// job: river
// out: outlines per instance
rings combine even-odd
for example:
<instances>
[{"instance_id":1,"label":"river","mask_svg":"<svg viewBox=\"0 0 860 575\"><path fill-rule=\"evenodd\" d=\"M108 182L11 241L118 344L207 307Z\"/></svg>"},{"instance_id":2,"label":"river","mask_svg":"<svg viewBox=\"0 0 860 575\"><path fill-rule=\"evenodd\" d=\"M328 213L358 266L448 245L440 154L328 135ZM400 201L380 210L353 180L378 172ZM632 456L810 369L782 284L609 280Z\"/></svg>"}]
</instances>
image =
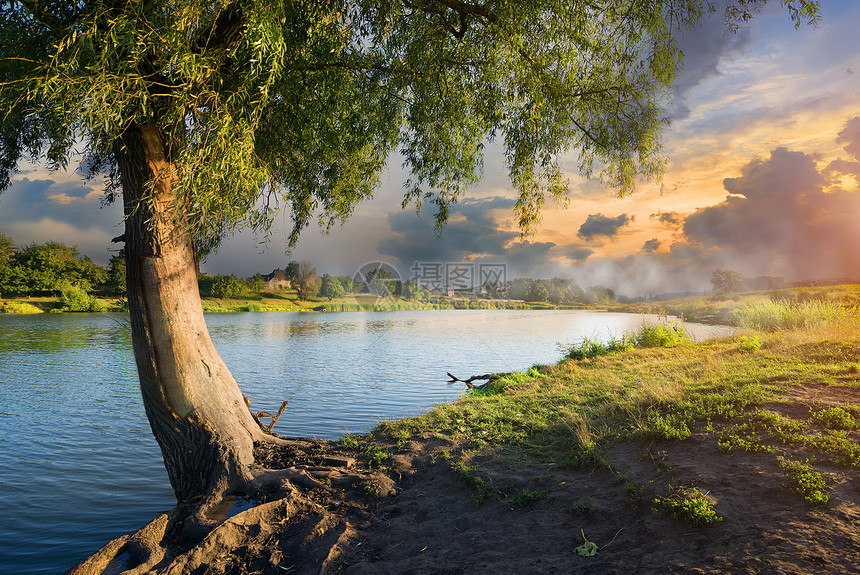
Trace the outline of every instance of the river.
<instances>
[{"instance_id":1,"label":"river","mask_svg":"<svg viewBox=\"0 0 860 575\"><path fill-rule=\"evenodd\" d=\"M144 414L132 354L127 316L121 314L0 315L0 502L6 518L0 523L0 573L27 575L61 573L112 538L137 529L175 502L157 447ZM556 344L577 342L585 337L605 340L639 328L645 316L591 311L443 311L324 313L273 312L206 315L212 339L256 411L275 411L286 398L290 403L274 430L282 435L335 438L347 432L363 432L382 419L421 413L436 403L454 400L464 392L461 384L447 385L446 371L463 378L490 372L522 370L536 364L554 363L562 356ZM696 340L729 333L728 328L688 324L687 329Z\"/></svg>"}]
</instances>

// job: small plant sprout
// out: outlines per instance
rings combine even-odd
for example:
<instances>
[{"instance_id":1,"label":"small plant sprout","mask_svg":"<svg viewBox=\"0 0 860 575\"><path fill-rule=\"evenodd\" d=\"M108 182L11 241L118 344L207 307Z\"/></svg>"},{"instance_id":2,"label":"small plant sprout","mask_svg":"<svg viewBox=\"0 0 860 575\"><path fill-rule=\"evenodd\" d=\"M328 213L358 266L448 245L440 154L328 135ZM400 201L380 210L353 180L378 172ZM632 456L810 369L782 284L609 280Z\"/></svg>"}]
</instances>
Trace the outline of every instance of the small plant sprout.
<instances>
[{"instance_id":1,"label":"small plant sprout","mask_svg":"<svg viewBox=\"0 0 860 575\"><path fill-rule=\"evenodd\" d=\"M575 551L578 555L586 557L595 556L598 552L598 548L597 544L588 540L587 539L584 534L584 531L581 527L581 532L584 543L581 545L575 548Z\"/></svg>"}]
</instances>

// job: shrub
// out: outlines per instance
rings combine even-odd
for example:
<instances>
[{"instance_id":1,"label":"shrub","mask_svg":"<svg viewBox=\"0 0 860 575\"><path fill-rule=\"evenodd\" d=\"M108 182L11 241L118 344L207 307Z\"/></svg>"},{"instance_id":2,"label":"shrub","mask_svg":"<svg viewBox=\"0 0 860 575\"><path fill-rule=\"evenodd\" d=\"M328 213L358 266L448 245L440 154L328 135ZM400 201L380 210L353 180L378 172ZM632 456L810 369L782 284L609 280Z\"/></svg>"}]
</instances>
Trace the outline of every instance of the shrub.
<instances>
[{"instance_id":1,"label":"shrub","mask_svg":"<svg viewBox=\"0 0 860 575\"><path fill-rule=\"evenodd\" d=\"M755 336L741 336L739 343L739 347L740 351L748 353L752 353L759 350L762 346L762 341L759 337Z\"/></svg>"},{"instance_id":2,"label":"shrub","mask_svg":"<svg viewBox=\"0 0 860 575\"><path fill-rule=\"evenodd\" d=\"M829 501L829 497L825 492L826 486L826 482L822 474L814 470L809 464L795 461L786 461L780 457L780 466L789 474L795 485L795 490L802 495L809 505L824 505Z\"/></svg>"},{"instance_id":3,"label":"shrub","mask_svg":"<svg viewBox=\"0 0 860 575\"><path fill-rule=\"evenodd\" d=\"M673 347L688 341L688 337L682 326L678 322L658 323L654 323L646 321L635 335L633 335L633 339L638 347L652 348L655 347Z\"/></svg>"},{"instance_id":4,"label":"shrub","mask_svg":"<svg viewBox=\"0 0 860 575\"><path fill-rule=\"evenodd\" d=\"M69 312L94 312L103 311L105 306L102 302L91 296L82 288L73 285L67 284L62 287L60 301L62 305L62 310Z\"/></svg>"},{"instance_id":5,"label":"shrub","mask_svg":"<svg viewBox=\"0 0 860 575\"><path fill-rule=\"evenodd\" d=\"M581 360L630 350L634 348L634 342L631 336L625 334L621 339L611 338L607 343L603 343L597 340L585 338L578 344L566 345L559 345L559 347L564 354L564 359Z\"/></svg>"},{"instance_id":6,"label":"shrub","mask_svg":"<svg viewBox=\"0 0 860 575\"><path fill-rule=\"evenodd\" d=\"M716 512L710 500L696 488L691 489L678 489L668 496L655 498L654 503L661 509L675 517L684 520L688 525L702 527L712 525L723 520Z\"/></svg>"}]
</instances>

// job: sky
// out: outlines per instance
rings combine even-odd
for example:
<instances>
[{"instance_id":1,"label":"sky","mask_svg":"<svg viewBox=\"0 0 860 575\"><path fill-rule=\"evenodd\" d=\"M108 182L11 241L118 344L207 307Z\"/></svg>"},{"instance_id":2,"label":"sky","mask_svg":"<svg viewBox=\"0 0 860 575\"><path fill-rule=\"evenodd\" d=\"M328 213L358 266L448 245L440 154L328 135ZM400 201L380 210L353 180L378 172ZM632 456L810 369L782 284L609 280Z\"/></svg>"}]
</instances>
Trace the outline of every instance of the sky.
<instances>
[{"instance_id":1,"label":"sky","mask_svg":"<svg viewBox=\"0 0 860 575\"><path fill-rule=\"evenodd\" d=\"M634 193L621 199L596 182L583 180L576 173L576 156L562 159L570 168L571 190L566 207L547 203L539 231L523 239L516 227L512 209L516 195L508 182L500 149L491 144L486 150L483 180L452 208L449 221L440 238L435 234L432 210L400 209L406 175L397 156L391 159L373 199L360 206L350 221L326 234L312 227L304 232L296 249L286 254L289 213L279 213L275 232L267 241L248 232L237 232L200 266L203 272L244 276L270 272L292 260L310 261L321 274L353 275L371 262L386 262L405 279L432 280L427 274L470 272L475 279L487 270L513 277L568 277L583 287L602 284L628 296L710 289L710 276L715 269L735 270L749 277L766 275L784 277L786 281L844 277L860 280L860 34L860 3L855 0L822 0L823 21L816 27L795 27L776 2L735 34L727 33L720 17L710 18L681 40L686 59L668 110L673 122L664 135L664 147L670 163L661 182L641 181ZM49 172L39 165L23 164L11 187L0 196L0 232L13 238L16 245L60 241L75 246L98 263L106 263L117 246L109 241L123 232L120 206L101 207L102 189L74 172Z\"/></svg>"}]
</instances>

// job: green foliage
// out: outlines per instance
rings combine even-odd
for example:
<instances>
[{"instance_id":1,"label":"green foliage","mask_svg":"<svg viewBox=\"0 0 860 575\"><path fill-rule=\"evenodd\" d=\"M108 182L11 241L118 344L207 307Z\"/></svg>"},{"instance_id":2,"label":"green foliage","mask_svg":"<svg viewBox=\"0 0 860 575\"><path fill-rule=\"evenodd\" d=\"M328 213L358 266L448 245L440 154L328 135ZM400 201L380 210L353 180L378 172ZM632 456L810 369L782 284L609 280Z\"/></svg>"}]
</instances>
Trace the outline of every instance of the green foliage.
<instances>
[{"instance_id":1,"label":"green foliage","mask_svg":"<svg viewBox=\"0 0 860 575\"><path fill-rule=\"evenodd\" d=\"M284 270L285 277L292 282L297 281L301 276L301 264L297 261L293 260L288 263Z\"/></svg>"},{"instance_id":2,"label":"green foliage","mask_svg":"<svg viewBox=\"0 0 860 575\"><path fill-rule=\"evenodd\" d=\"M857 418L860 416L860 408L852 405L847 405L843 407L837 406L823 409L812 413L812 416L826 427L832 429L842 429L847 430L860 428L860 419Z\"/></svg>"},{"instance_id":3,"label":"green foliage","mask_svg":"<svg viewBox=\"0 0 860 575\"><path fill-rule=\"evenodd\" d=\"M320 291L322 282L317 276L316 270L308 261L304 261L299 264L298 275L292 282L293 287L296 289L299 299L306 301L316 296Z\"/></svg>"},{"instance_id":4,"label":"green foliage","mask_svg":"<svg viewBox=\"0 0 860 575\"><path fill-rule=\"evenodd\" d=\"M348 449L358 450L361 445L359 439L360 436L353 434L347 434L340 439L339 443L343 448Z\"/></svg>"},{"instance_id":5,"label":"green foliage","mask_svg":"<svg viewBox=\"0 0 860 575\"><path fill-rule=\"evenodd\" d=\"M468 465L465 460L465 456L455 459L452 458L449 462L451 469L458 473L460 477L460 482L465 486L472 488L474 491L473 500L476 506L480 506L489 497L495 493L496 491L491 481L482 477L476 473L478 467Z\"/></svg>"},{"instance_id":6,"label":"green foliage","mask_svg":"<svg viewBox=\"0 0 860 575\"><path fill-rule=\"evenodd\" d=\"M104 311L105 305L100 301L94 297L89 295L83 288L69 284L65 284L61 289L60 303L62 304L62 310L69 312L97 312Z\"/></svg>"},{"instance_id":7,"label":"green foliage","mask_svg":"<svg viewBox=\"0 0 860 575\"><path fill-rule=\"evenodd\" d=\"M126 277L126 262L124 252L111 257L108 273L107 285L114 293L123 297L125 296L127 288Z\"/></svg>"},{"instance_id":8,"label":"green foliage","mask_svg":"<svg viewBox=\"0 0 860 575\"><path fill-rule=\"evenodd\" d=\"M535 490L524 488L517 491L517 493L509 500L512 504L524 506L534 503L546 498L551 493L552 489L539 490Z\"/></svg>"},{"instance_id":9,"label":"green foliage","mask_svg":"<svg viewBox=\"0 0 860 575\"><path fill-rule=\"evenodd\" d=\"M585 338L578 344L564 346L560 345L560 349L564 352L564 359L581 360L616 353L627 351L635 348L635 344L633 340L630 336L625 334L620 340L612 337L605 343L593 339Z\"/></svg>"},{"instance_id":10,"label":"green foliage","mask_svg":"<svg viewBox=\"0 0 860 575\"><path fill-rule=\"evenodd\" d=\"M659 323L645 322L642 326L633 336L636 346L645 348L664 347L673 347L687 342L689 338L684 330L683 326L677 322L671 321L667 323Z\"/></svg>"},{"instance_id":11,"label":"green foliage","mask_svg":"<svg viewBox=\"0 0 860 575\"><path fill-rule=\"evenodd\" d=\"M575 551L578 555L588 557L597 555L598 551L598 547L595 543L588 540L584 534L584 529L581 528L581 533L584 543L581 545L575 548Z\"/></svg>"},{"instance_id":12,"label":"green foliage","mask_svg":"<svg viewBox=\"0 0 860 575\"><path fill-rule=\"evenodd\" d=\"M399 148L410 173L403 204L435 205L439 224L446 220L449 207L480 177L483 145L495 136L503 148L511 182L518 192L517 219L523 231L535 227L546 197L561 198L568 189L558 158L573 155L580 174L597 177L623 194L633 189L637 176L656 177L664 170L659 134L665 124L663 107L681 61L675 33L694 26L711 1L657 3L632 0L575 5L547 2L442 3L358 2L327 0L299 2L168 1L119 3L98 0L73 4L23 2L0 11L0 107L4 120L0 133L0 189L7 187L19 157L46 157L52 166L66 166L74 147L82 140L91 171L107 171L116 191L120 176L112 157L115 142L143 126L157 131L175 175L175 213L186 213L201 245L211 248L226 231L244 225L266 232L273 222L275 197L279 194L293 217L292 245L316 213L326 228L350 216L359 202L369 197L392 150ZM784 1L795 21L816 20L818 5L809 0ZM764 0L742 1L726 12L732 24L743 22Z\"/></svg>"},{"instance_id":13,"label":"green foliage","mask_svg":"<svg viewBox=\"0 0 860 575\"><path fill-rule=\"evenodd\" d=\"M810 505L824 505L829 501L829 497L826 493L826 482L822 474L816 471L809 465L808 461L804 463L796 461L790 461L780 458L780 466L787 471L794 484L796 491L801 494Z\"/></svg>"},{"instance_id":14,"label":"green foliage","mask_svg":"<svg viewBox=\"0 0 860 575\"><path fill-rule=\"evenodd\" d=\"M588 286L582 296L583 302L594 305L603 305L615 302L617 298L614 290L601 286Z\"/></svg>"},{"instance_id":15,"label":"green foliage","mask_svg":"<svg viewBox=\"0 0 860 575\"><path fill-rule=\"evenodd\" d=\"M626 333L620 338L611 337L606 343L593 339L585 338L577 344L569 345L559 345L560 350L565 354L563 359L580 360L622 352L629 351L637 347L649 348L656 347L673 347L688 341L688 337L682 326L676 322L670 322L666 324L658 324L646 321L636 333Z\"/></svg>"},{"instance_id":16,"label":"green foliage","mask_svg":"<svg viewBox=\"0 0 860 575\"><path fill-rule=\"evenodd\" d=\"M594 505L587 501L577 501L572 504L568 509L569 513L574 516L580 516L589 514L594 511Z\"/></svg>"},{"instance_id":17,"label":"green foliage","mask_svg":"<svg viewBox=\"0 0 860 575\"><path fill-rule=\"evenodd\" d=\"M245 282L233 274L228 275L217 275L212 279L211 292L214 297L223 298L240 297L247 294L248 288Z\"/></svg>"},{"instance_id":18,"label":"green foliage","mask_svg":"<svg viewBox=\"0 0 860 575\"><path fill-rule=\"evenodd\" d=\"M740 351L747 353L752 353L758 351L762 346L762 340L758 336L752 335L747 335L741 337L739 341L738 347Z\"/></svg>"},{"instance_id":19,"label":"green foliage","mask_svg":"<svg viewBox=\"0 0 860 575\"><path fill-rule=\"evenodd\" d=\"M710 526L723 520L717 513L707 496L698 490L694 489L675 489L667 497L655 497L654 502L658 508L675 517L683 520L689 525L695 527L705 527Z\"/></svg>"},{"instance_id":20,"label":"green foliage","mask_svg":"<svg viewBox=\"0 0 860 575\"><path fill-rule=\"evenodd\" d=\"M108 281L108 273L85 256L81 256L76 247L72 247L56 242L48 242L44 244L33 244L19 250L15 250L7 245L4 249L6 253L4 265L0 265L0 294L30 294L42 292L58 292L69 283L87 291Z\"/></svg>"},{"instance_id":21,"label":"green foliage","mask_svg":"<svg viewBox=\"0 0 860 575\"><path fill-rule=\"evenodd\" d=\"M261 274L258 273L249 278L245 281L249 293L258 294L264 290L266 286L266 282L264 278Z\"/></svg>"},{"instance_id":22,"label":"green foliage","mask_svg":"<svg viewBox=\"0 0 860 575\"><path fill-rule=\"evenodd\" d=\"M341 282L336 278L327 274L324 274L321 281L320 295L330 300L341 297L346 293Z\"/></svg>"},{"instance_id":23,"label":"green foliage","mask_svg":"<svg viewBox=\"0 0 860 575\"><path fill-rule=\"evenodd\" d=\"M525 300L531 302L541 302L546 301L549 297L549 291L543 283L539 281L532 281L525 295Z\"/></svg>"}]
</instances>

